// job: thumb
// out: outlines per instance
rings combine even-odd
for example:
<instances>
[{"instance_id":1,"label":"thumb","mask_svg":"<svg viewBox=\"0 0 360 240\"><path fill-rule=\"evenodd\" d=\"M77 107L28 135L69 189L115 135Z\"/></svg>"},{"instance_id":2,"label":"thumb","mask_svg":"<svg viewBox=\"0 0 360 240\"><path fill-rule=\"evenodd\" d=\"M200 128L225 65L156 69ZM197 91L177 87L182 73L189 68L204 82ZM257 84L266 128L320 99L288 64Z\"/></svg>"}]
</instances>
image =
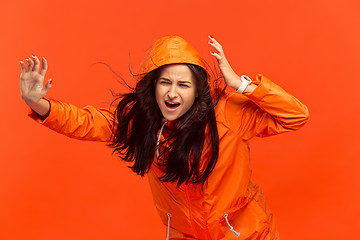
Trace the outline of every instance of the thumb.
<instances>
[{"instance_id":1,"label":"thumb","mask_svg":"<svg viewBox=\"0 0 360 240\"><path fill-rule=\"evenodd\" d=\"M51 87L52 81L52 79L49 79L45 85L42 90L44 95L46 95L49 90L50 90L52 86Z\"/></svg>"}]
</instances>

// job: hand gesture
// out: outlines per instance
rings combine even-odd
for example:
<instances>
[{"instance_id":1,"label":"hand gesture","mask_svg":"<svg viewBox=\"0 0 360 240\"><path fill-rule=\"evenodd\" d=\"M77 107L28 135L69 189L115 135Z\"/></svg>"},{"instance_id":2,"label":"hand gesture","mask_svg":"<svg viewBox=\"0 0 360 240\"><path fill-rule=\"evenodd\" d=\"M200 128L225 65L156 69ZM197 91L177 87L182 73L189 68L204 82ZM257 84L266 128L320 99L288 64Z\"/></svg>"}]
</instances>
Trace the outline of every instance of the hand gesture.
<instances>
[{"instance_id":1,"label":"hand gesture","mask_svg":"<svg viewBox=\"0 0 360 240\"><path fill-rule=\"evenodd\" d=\"M209 52L217 59L219 66L220 70L224 78L226 84L230 87L237 89L239 88L241 84L241 80L239 76L234 72L227 60L224 54L223 48L222 47L213 37L209 36L209 40L208 43L217 51L215 52Z\"/></svg>"},{"instance_id":2,"label":"hand gesture","mask_svg":"<svg viewBox=\"0 0 360 240\"><path fill-rule=\"evenodd\" d=\"M21 96L25 102L29 105L30 104L39 102L47 93L51 87L51 79L47 81L46 86L43 85L46 72L48 67L46 59L42 57L42 65L40 70L40 63L39 59L35 56L31 56L31 57L24 60L29 64L27 69L24 62L20 61L21 70L20 83Z\"/></svg>"}]
</instances>

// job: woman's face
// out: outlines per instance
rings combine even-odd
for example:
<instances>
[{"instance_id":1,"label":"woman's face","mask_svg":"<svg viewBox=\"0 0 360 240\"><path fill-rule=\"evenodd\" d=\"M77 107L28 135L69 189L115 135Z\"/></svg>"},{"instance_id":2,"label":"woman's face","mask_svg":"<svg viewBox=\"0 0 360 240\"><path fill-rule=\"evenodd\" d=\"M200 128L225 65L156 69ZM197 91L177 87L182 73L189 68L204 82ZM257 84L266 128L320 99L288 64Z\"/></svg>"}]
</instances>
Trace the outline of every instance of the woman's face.
<instances>
[{"instance_id":1,"label":"woman's face","mask_svg":"<svg viewBox=\"0 0 360 240\"><path fill-rule=\"evenodd\" d=\"M193 75L190 69L184 64L170 64L172 65L167 65L162 68L160 75L155 84L155 95L157 103L163 115L163 117L170 121L175 120L179 118L183 115L190 109L194 102L197 94L197 90L195 82Z\"/></svg>"}]
</instances>

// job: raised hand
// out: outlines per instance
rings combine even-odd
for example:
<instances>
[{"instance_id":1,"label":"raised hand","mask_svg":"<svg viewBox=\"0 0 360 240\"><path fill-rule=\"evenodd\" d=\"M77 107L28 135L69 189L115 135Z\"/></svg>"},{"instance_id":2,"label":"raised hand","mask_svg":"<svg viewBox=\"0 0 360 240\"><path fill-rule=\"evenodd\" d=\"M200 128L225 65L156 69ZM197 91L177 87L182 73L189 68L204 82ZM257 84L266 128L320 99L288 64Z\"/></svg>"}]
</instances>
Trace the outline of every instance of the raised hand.
<instances>
[{"instance_id":1,"label":"raised hand","mask_svg":"<svg viewBox=\"0 0 360 240\"><path fill-rule=\"evenodd\" d=\"M20 61L21 71L20 80L20 84L21 96L25 103L41 116L45 117L49 114L50 110L50 103L43 98L51 88L51 79L44 85L44 80L47 69L48 68L46 59L42 57L42 65L40 70L40 62L36 56L32 56L25 60L28 64L28 68L24 62Z\"/></svg>"},{"instance_id":2,"label":"raised hand","mask_svg":"<svg viewBox=\"0 0 360 240\"><path fill-rule=\"evenodd\" d=\"M27 105L28 103L29 107L31 104L38 103L47 93L51 87L51 79L47 81L46 85L44 87L44 80L46 72L48 67L46 59L42 57L42 65L40 70L40 61L36 56L32 56L24 60L28 63L28 68L23 61L20 61L21 71L20 80L20 84L21 96Z\"/></svg>"},{"instance_id":3,"label":"raised hand","mask_svg":"<svg viewBox=\"0 0 360 240\"><path fill-rule=\"evenodd\" d=\"M225 82L228 86L233 88L237 90L240 86L242 82L241 78L234 72L226 58L222 47L213 37L209 36L209 40L208 43L218 52L210 52L217 60L219 64L219 67L223 75ZM257 87L257 85L253 84L249 84L242 93L252 93Z\"/></svg>"},{"instance_id":4,"label":"raised hand","mask_svg":"<svg viewBox=\"0 0 360 240\"><path fill-rule=\"evenodd\" d=\"M216 39L210 36L209 35L209 39L208 43L217 51L215 52L211 51L210 53L217 59L219 66L219 68L222 73L224 77L225 83L230 87L237 89L239 88L241 84L241 80L239 76L234 72L227 60L225 56L224 51L222 47Z\"/></svg>"}]
</instances>

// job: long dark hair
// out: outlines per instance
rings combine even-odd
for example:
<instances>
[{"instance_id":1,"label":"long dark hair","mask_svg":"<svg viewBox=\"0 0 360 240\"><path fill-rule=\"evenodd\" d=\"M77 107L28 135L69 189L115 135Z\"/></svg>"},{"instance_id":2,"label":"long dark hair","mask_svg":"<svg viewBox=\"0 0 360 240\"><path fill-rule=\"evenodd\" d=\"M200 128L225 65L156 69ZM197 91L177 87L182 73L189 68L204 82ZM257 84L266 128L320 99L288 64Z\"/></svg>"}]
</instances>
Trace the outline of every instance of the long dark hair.
<instances>
[{"instance_id":1,"label":"long dark hair","mask_svg":"<svg viewBox=\"0 0 360 240\"><path fill-rule=\"evenodd\" d=\"M219 151L219 139L214 109L222 92L218 89L211 93L208 81L209 75L202 67L191 64L186 64L192 72L197 88L197 96L192 106L184 115L177 119L174 127L164 142L160 143L161 156L156 163L164 167L164 175L159 179L164 182L177 182L178 188L182 183L191 184L204 184L215 166L218 159ZM114 136L109 146L114 147L113 153L118 153L120 158L125 161L134 163L130 168L136 173L142 176L149 171L154 159L157 141L157 135L161 127L163 116L156 102L155 95L155 82L159 77L163 67L159 67L143 76L132 92L118 96L119 103L116 108L115 113L114 128ZM206 152L205 166L200 172L201 156Z\"/></svg>"}]
</instances>

